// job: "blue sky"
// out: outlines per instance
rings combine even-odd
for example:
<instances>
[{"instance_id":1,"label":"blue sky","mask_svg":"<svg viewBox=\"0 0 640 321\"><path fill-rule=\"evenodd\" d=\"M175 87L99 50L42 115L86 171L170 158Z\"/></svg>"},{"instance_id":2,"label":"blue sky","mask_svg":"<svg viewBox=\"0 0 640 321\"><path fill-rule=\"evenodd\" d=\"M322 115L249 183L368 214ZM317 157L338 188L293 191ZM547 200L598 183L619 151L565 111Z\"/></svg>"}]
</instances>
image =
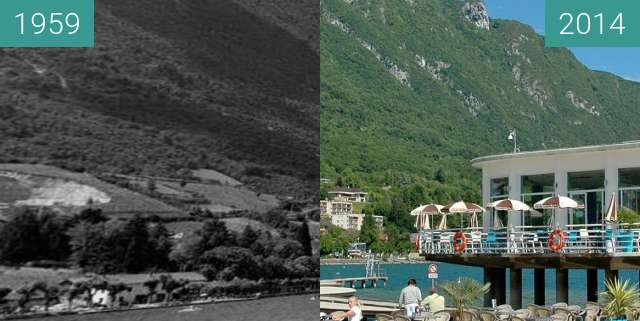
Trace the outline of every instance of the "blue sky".
<instances>
[{"instance_id":1,"label":"blue sky","mask_svg":"<svg viewBox=\"0 0 640 321\"><path fill-rule=\"evenodd\" d=\"M624 78L640 82L640 48L570 48L571 50L582 63L592 69L606 71L616 74ZM485 0L491 17L498 18L518 20L531 26L540 34L544 34L544 0Z\"/></svg>"}]
</instances>

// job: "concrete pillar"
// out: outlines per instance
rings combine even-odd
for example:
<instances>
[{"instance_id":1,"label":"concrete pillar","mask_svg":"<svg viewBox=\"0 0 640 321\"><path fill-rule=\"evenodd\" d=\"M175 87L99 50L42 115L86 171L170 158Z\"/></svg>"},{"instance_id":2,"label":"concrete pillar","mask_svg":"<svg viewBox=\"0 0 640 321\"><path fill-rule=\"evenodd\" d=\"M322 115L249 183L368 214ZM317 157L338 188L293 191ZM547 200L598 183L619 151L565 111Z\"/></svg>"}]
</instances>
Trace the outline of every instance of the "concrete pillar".
<instances>
[{"instance_id":1,"label":"concrete pillar","mask_svg":"<svg viewBox=\"0 0 640 321\"><path fill-rule=\"evenodd\" d=\"M614 270L606 269L605 272L605 280L607 280L615 278L617 279L618 277L618 270Z\"/></svg>"},{"instance_id":2,"label":"concrete pillar","mask_svg":"<svg viewBox=\"0 0 640 321\"><path fill-rule=\"evenodd\" d=\"M587 301L593 302L597 302L598 300L598 279L597 275L598 271L597 269L588 269L586 270L587 274Z\"/></svg>"},{"instance_id":3,"label":"concrete pillar","mask_svg":"<svg viewBox=\"0 0 640 321\"><path fill-rule=\"evenodd\" d=\"M506 304L506 268L496 268L495 271L495 279L496 295L495 297L498 305Z\"/></svg>"},{"instance_id":4,"label":"concrete pillar","mask_svg":"<svg viewBox=\"0 0 640 321\"><path fill-rule=\"evenodd\" d=\"M563 302L568 303L568 286L569 286L568 282L569 270L567 269L556 269L556 302Z\"/></svg>"},{"instance_id":5,"label":"concrete pillar","mask_svg":"<svg viewBox=\"0 0 640 321\"><path fill-rule=\"evenodd\" d=\"M545 269L540 269L536 268L534 271L534 303L537 305L545 305Z\"/></svg>"},{"instance_id":6,"label":"concrete pillar","mask_svg":"<svg viewBox=\"0 0 640 321\"><path fill-rule=\"evenodd\" d=\"M567 171L560 168L556 168L554 175L555 185L556 185L555 189L556 195L567 196L568 192ZM556 224L559 224L560 228L564 228L568 223L568 209L555 209Z\"/></svg>"},{"instance_id":7,"label":"concrete pillar","mask_svg":"<svg viewBox=\"0 0 640 321\"><path fill-rule=\"evenodd\" d=\"M509 173L509 198L511 199L522 200L521 195L521 174L513 170L512 169ZM511 225L514 226L519 226L523 225L522 215L522 211L508 211L508 222L502 222L507 226Z\"/></svg>"},{"instance_id":8,"label":"concrete pillar","mask_svg":"<svg viewBox=\"0 0 640 321\"><path fill-rule=\"evenodd\" d=\"M604 205L605 211L611 200L612 194L613 193L618 191L619 181L618 172L618 168L615 163L617 159L615 156L611 156L610 154L606 154L605 179L605 201Z\"/></svg>"},{"instance_id":9,"label":"concrete pillar","mask_svg":"<svg viewBox=\"0 0 640 321\"><path fill-rule=\"evenodd\" d=\"M486 267L483 269L484 283L490 282L491 284L489 291L484 295L484 306L487 307L491 307L491 301L495 296L495 285L493 269L491 268L486 268Z\"/></svg>"},{"instance_id":10,"label":"concrete pillar","mask_svg":"<svg viewBox=\"0 0 640 321\"><path fill-rule=\"evenodd\" d=\"M482 177L482 204L487 204L490 200L490 179L487 172L483 170ZM482 215L483 219L482 223L483 229L485 232L491 228L491 215ZM488 213L491 211L487 212Z\"/></svg>"},{"instance_id":11,"label":"concrete pillar","mask_svg":"<svg viewBox=\"0 0 640 321\"><path fill-rule=\"evenodd\" d=\"M518 309L522 308L522 269L518 268L510 268L510 294L509 303L514 309Z\"/></svg>"}]
</instances>

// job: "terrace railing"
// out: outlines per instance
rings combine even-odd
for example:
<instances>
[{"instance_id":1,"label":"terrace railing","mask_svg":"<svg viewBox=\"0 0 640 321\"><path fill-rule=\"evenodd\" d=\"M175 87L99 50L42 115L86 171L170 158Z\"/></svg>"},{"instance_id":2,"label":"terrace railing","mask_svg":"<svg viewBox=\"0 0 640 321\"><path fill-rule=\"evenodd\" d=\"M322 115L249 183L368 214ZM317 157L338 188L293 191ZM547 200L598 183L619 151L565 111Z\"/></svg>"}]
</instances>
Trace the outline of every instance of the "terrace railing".
<instances>
[{"instance_id":1,"label":"terrace railing","mask_svg":"<svg viewBox=\"0 0 640 321\"><path fill-rule=\"evenodd\" d=\"M560 253L569 255L590 254L595 254L615 256L640 256L640 224L573 224L558 228L552 228L548 226L517 226L484 230L480 228L473 228L437 230L421 230L420 235L420 252L427 255L492 254L517 255L530 255ZM549 239L551 233L558 229L564 240L563 246L555 251L551 249ZM454 242L462 242L454 238L454 234L461 231L467 239L463 251L455 251ZM558 237L553 240L557 245L560 241Z\"/></svg>"}]
</instances>

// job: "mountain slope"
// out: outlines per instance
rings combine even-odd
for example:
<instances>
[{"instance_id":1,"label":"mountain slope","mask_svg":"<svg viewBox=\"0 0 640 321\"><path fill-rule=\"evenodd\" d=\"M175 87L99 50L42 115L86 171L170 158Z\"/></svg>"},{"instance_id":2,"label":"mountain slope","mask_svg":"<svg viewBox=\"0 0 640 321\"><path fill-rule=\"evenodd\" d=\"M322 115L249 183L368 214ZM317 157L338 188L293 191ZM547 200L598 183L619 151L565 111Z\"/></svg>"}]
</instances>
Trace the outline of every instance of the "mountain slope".
<instances>
[{"instance_id":1,"label":"mountain slope","mask_svg":"<svg viewBox=\"0 0 640 321\"><path fill-rule=\"evenodd\" d=\"M509 129L516 127L521 150L529 150L600 143L609 143L637 138L640 130L636 109L640 99L640 85L606 73L589 71L566 49L544 48L544 40L529 27L514 21L482 20L486 13L481 2L448 1L322 0L321 12L321 176L330 178L345 172L353 172L373 185L390 184L389 176L408 175L440 180L443 170L450 184L478 190L479 174L467 162L477 156L511 151L510 143L506 139Z\"/></svg>"},{"instance_id":2,"label":"mountain slope","mask_svg":"<svg viewBox=\"0 0 640 321\"><path fill-rule=\"evenodd\" d=\"M303 40L269 20L257 16L232 0L214 1L210 0L178 1L171 0L113 1L96 1L96 47L92 49L0 49L0 162L42 162L80 171L179 177L190 176L190 169L211 168L239 179L264 192L307 198L317 197L317 167L309 166L318 160L318 70L319 55Z\"/></svg>"}]
</instances>

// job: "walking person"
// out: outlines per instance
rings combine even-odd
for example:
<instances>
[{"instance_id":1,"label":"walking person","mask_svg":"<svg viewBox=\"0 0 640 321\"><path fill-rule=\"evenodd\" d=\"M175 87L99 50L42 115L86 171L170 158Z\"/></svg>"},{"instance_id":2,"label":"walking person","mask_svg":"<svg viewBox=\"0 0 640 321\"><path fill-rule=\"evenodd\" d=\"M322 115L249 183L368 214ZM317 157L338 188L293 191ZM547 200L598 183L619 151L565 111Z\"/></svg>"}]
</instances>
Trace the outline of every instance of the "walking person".
<instances>
[{"instance_id":1,"label":"walking person","mask_svg":"<svg viewBox=\"0 0 640 321\"><path fill-rule=\"evenodd\" d=\"M413 318L416 312L416 308L418 307L422 300L422 295L420 290L417 286L417 283L415 279L412 278L408 280L408 284L401 292L399 299L399 304L405 308L405 313L408 318Z\"/></svg>"}]
</instances>

